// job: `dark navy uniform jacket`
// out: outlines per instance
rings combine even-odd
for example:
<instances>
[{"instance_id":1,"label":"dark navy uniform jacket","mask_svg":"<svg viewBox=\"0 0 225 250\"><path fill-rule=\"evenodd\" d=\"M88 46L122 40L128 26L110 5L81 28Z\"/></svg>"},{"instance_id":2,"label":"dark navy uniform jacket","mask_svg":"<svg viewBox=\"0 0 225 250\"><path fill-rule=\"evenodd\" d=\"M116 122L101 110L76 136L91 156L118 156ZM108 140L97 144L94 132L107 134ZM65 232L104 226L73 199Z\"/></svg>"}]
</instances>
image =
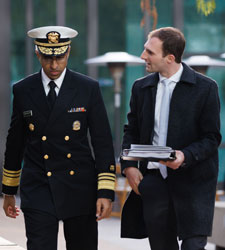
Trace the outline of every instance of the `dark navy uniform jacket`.
<instances>
[{"instance_id":1,"label":"dark navy uniform jacket","mask_svg":"<svg viewBox=\"0 0 225 250\"><path fill-rule=\"evenodd\" d=\"M26 78L13 86L13 114L7 139L3 175L3 194L16 194L20 181L21 208L30 208L42 210L56 215L59 219L63 219L79 215L95 213L96 198L105 198L114 199L115 170L114 154L110 127L98 83L94 80L78 73L73 72L67 69L64 80L52 111L49 108L41 79L41 73L37 73Z\"/></svg>"}]
</instances>

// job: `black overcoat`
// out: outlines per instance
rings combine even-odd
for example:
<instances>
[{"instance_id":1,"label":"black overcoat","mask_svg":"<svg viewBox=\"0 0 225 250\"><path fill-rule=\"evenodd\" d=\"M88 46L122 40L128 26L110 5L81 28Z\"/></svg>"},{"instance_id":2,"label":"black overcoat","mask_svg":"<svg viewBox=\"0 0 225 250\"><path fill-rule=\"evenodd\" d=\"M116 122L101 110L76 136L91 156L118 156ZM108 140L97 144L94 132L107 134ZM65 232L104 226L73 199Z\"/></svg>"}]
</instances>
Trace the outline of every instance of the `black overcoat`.
<instances>
[{"instance_id":1,"label":"black overcoat","mask_svg":"<svg viewBox=\"0 0 225 250\"><path fill-rule=\"evenodd\" d=\"M52 111L50 111L41 79L41 73L37 73L26 78L13 86L13 110L11 123L7 139L3 175L3 193L10 194L15 194L18 187L22 160L23 164L20 183L21 208L30 208L42 210L55 214L59 219L63 219L79 215L95 213L95 205L97 197L114 199L115 168L113 147L111 133L107 116L98 83L94 80L80 74L67 69L64 80ZM87 135L90 134L92 150Z\"/></svg>"},{"instance_id":2,"label":"black overcoat","mask_svg":"<svg viewBox=\"0 0 225 250\"><path fill-rule=\"evenodd\" d=\"M167 145L174 149L184 151L186 166L177 170L168 169L168 187L172 196L177 220L178 235L181 239L197 235L211 235L215 196L218 172L218 147L221 141L220 128L220 117L219 112L220 108L217 84L211 79L200 74L183 64L184 69L180 80L176 85L171 98L168 128ZM130 111L128 114L128 123L124 128L123 148L130 148L130 144L152 144L154 128L154 123L155 101L158 81L159 81L158 73L154 73L136 81L133 86L130 104ZM121 237L141 238L147 237L143 218L141 197L132 192L123 207ZM137 166L137 162L126 161L121 161L123 171L125 167L133 166ZM140 169L144 174L147 163L141 162Z\"/></svg>"}]
</instances>

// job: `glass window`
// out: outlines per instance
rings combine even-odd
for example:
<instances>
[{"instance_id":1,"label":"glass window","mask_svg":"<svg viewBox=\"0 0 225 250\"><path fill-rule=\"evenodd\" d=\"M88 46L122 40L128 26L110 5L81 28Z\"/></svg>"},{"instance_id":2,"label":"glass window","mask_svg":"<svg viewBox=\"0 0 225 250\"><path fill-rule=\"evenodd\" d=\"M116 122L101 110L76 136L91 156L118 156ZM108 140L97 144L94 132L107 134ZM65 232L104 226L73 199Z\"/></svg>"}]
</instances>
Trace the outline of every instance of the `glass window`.
<instances>
[{"instance_id":1,"label":"glass window","mask_svg":"<svg viewBox=\"0 0 225 250\"><path fill-rule=\"evenodd\" d=\"M117 0L111 1L99 0L99 56L107 52L125 51L126 47L126 40L125 25L126 15L125 0ZM112 78L109 71L107 67L99 67L99 78L104 101L106 104L113 135L114 137L114 122L115 124L114 115L114 83L112 82ZM124 106L125 104L124 91L122 91L121 96L121 117L125 116L124 115ZM125 79L125 73L121 83L124 85ZM122 122L121 127L122 129Z\"/></svg>"},{"instance_id":2,"label":"glass window","mask_svg":"<svg viewBox=\"0 0 225 250\"><path fill-rule=\"evenodd\" d=\"M11 1L11 59L10 57L11 63L11 82L15 82L24 77L25 73L25 41L26 37L25 26L25 12L24 14L25 6L25 2L26 1L23 0L19 1Z\"/></svg>"},{"instance_id":3,"label":"glass window","mask_svg":"<svg viewBox=\"0 0 225 250\"><path fill-rule=\"evenodd\" d=\"M72 38L72 43L71 52L69 60L68 67L72 69L81 73L86 74L86 66L84 62L87 58L87 5L87 1L81 1L67 0L66 3L66 26L70 27L78 31L78 36L73 39Z\"/></svg>"}]
</instances>

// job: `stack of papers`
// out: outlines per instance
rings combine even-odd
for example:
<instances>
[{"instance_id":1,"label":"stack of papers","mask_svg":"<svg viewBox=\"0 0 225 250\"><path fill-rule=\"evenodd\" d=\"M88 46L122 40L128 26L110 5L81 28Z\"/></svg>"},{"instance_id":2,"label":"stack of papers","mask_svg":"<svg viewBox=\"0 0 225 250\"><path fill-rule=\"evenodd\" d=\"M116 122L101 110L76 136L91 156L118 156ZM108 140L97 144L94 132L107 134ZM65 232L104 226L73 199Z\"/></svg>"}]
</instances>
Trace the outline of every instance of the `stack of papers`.
<instances>
[{"instance_id":1,"label":"stack of papers","mask_svg":"<svg viewBox=\"0 0 225 250\"><path fill-rule=\"evenodd\" d=\"M159 146L149 145L131 144L131 148L129 149L124 149L122 153L121 158L124 160L130 160L134 161L145 160L155 162L157 162L161 160L163 161L167 161L169 160L171 161L176 159L175 152L176 151L169 147Z\"/></svg>"}]
</instances>

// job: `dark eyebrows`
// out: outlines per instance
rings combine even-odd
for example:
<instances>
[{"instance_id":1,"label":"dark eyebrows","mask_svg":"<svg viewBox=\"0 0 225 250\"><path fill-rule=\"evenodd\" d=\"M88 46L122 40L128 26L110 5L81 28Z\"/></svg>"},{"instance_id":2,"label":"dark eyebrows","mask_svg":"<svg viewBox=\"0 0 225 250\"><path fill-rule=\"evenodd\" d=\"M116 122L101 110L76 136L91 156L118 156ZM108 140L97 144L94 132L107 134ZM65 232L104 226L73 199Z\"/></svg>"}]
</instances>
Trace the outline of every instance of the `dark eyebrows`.
<instances>
[{"instance_id":1,"label":"dark eyebrows","mask_svg":"<svg viewBox=\"0 0 225 250\"><path fill-rule=\"evenodd\" d=\"M66 54L56 56L44 55L42 54L43 59L46 60L53 60L54 58L59 59L63 59L64 58Z\"/></svg>"},{"instance_id":2,"label":"dark eyebrows","mask_svg":"<svg viewBox=\"0 0 225 250\"><path fill-rule=\"evenodd\" d=\"M45 55L41 54L41 55L45 60L52 59L54 57L47 55Z\"/></svg>"},{"instance_id":3,"label":"dark eyebrows","mask_svg":"<svg viewBox=\"0 0 225 250\"><path fill-rule=\"evenodd\" d=\"M154 54L154 52L146 48L145 49L148 54Z\"/></svg>"}]
</instances>

